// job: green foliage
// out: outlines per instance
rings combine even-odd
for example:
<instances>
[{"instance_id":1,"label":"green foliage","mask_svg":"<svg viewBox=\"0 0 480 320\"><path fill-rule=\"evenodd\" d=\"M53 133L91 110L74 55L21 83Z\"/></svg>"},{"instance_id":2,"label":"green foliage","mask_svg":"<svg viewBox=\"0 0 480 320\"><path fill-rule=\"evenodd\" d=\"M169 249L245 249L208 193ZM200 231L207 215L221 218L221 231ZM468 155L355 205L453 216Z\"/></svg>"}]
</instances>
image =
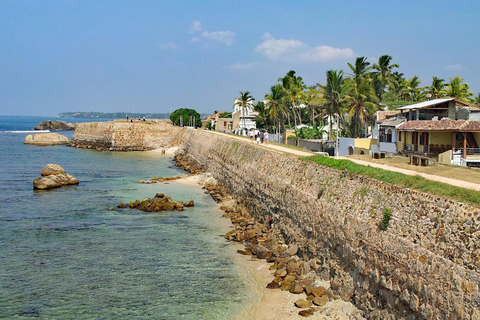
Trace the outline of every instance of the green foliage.
<instances>
[{"instance_id":1,"label":"green foliage","mask_svg":"<svg viewBox=\"0 0 480 320\"><path fill-rule=\"evenodd\" d=\"M397 185L401 187L408 188L451 199L456 201L465 202L476 207L480 207L480 192L473 190L454 186L434 181L428 180L420 176L411 176L399 173L357 164L349 160L337 159L315 155L316 156L304 157L302 159L313 162L339 170L361 175L381 181Z\"/></svg>"},{"instance_id":2,"label":"green foliage","mask_svg":"<svg viewBox=\"0 0 480 320\"><path fill-rule=\"evenodd\" d=\"M387 208L384 208L382 219L382 220L379 225L379 229L381 230L385 230L388 228L390 219L391 219L391 210Z\"/></svg>"},{"instance_id":3,"label":"green foliage","mask_svg":"<svg viewBox=\"0 0 480 320\"><path fill-rule=\"evenodd\" d=\"M220 118L232 118L232 113L230 112L224 112L220 114L219 117Z\"/></svg>"},{"instance_id":4,"label":"green foliage","mask_svg":"<svg viewBox=\"0 0 480 320\"><path fill-rule=\"evenodd\" d=\"M325 131L320 129L320 127L308 128L309 127L304 127L300 129L295 129L295 134L296 138L301 139L322 139L322 135Z\"/></svg>"},{"instance_id":5,"label":"green foliage","mask_svg":"<svg viewBox=\"0 0 480 320\"><path fill-rule=\"evenodd\" d=\"M201 119L199 113L193 109L183 108L181 108L176 110L170 114L170 119L172 123L178 126L180 125L181 119L183 115L183 126L189 126L193 124L190 121L190 116L194 116L193 125L196 127L201 127L202 125Z\"/></svg>"}]
</instances>

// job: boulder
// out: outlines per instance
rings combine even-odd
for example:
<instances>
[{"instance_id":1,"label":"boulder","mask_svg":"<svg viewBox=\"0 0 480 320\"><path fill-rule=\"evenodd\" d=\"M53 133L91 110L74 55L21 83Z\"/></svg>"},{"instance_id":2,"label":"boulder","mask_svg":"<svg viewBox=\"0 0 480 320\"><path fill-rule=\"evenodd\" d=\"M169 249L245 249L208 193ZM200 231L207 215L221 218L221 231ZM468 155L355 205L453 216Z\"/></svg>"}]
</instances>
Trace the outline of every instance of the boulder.
<instances>
[{"instance_id":1,"label":"boulder","mask_svg":"<svg viewBox=\"0 0 480 320\"><path fill-rule=\"evenodd\" d=\"M74 185L79 183L77 179L69 174L65 173L64 169L60 166L56 164L47 164L43 169L41 173L42 176L33 180L33 185L34 189L38 189L42 190L60 187L68 185Z\"/></svg>"},{"instance_id":2,"label":"boulder","mask_svg":"<svg viewBox=\"0 0 480 320\"><path fill-rule=\"evenodd\" d=\"M46 165L45 165L41 172L41 176L57 175L61 174L65 174L64 168L57 164L50 163Z\"/></svg>"},{"instance_id":3,"label":"boulder","mask_svg":"<svg viewBox=\"0 0 480 320\"><path fill-rule=\"evenodd\" d=\"M323 287L315 287L311 289L311 293L316 297L321 297L327 294L327 289Z\"/></svg>"},{"instance_id":4,"label":"boulder","mask_svg":"<svg viewBox=\"0 0 480 320\"><path fill-rule=\"evenodd\" d=\"M327 302L328 304L329 300L328 296L324 295L326 296L318 297L314 297L312 301L315 305L320 306L324 306Z\"/></svg>"},{"instance_id":5,"label":"boulder","mask_svg":"<svg viewBox=\"0 0 480 320\"><path fill-rule=\"evenodd\" d=\"M71 123L67 123L64 121L57 120L51 121L52 120L48 120L40 123L33 129L38 130L75 130L75 125Z\"/></svg>"},{"instance_id":6,"label":"boulder","mask_svg":"<svg viewBox=\"0 0 480 320\"><path fill-rule=\"evenodd\" d=\"M56 145L69 144L70 142L68 138L64 136L57 133L43 133L39 134L33 134L27 135L24 141L24 144L38 145L43 146L52 145Z\"/></svg>"},{"instance_id":7,"label":"boulder","mask_svg":"<svg viewBox=\"0 0 480 320\"><path fill-rule=\"evenodd\" d=\"M308 308L312 306L312 302L311 301L303 300L305 299L300 299L298 300L294 303L296 307L301 308Z\"/></svg>"}]
</instances>

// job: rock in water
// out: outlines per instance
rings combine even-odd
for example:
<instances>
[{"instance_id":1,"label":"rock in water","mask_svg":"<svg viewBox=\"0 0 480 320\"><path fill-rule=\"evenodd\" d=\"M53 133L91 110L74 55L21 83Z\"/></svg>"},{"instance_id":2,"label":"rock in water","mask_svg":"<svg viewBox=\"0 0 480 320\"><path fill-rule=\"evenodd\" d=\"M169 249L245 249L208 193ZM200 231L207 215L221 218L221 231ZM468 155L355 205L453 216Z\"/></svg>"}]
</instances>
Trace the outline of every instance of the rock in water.
<instances>
[{"instance_id":1,"label":"rock in water","mask_svg":"<svg viewBox=\"0 0 480 320\"><path fill-rule=\"evenodd\" d=\"M44 121L37 125L34 129L37 130L75 130L75 125L71 123L67 123L64 121L54 120L56 121L46 120L48 121Z\"/></svg>"},{"instance_id":2,"label":"rock in water","mask_svg":"<svg viewBox=\"0 0 480 320\"><path fill-rule=\"evenodd\" d=\"M54 145L69 144L70 142L68 138L64 136L57 133L45 133L41 134L33 134L27 135L24 141L24 144L28 144L44 146L49 145Z\"/></svg>"},{"instance_id":3,"label":"rock in water","mask_svg":"<svg viewBox=\"0 0 480 320\"><path fill-rule=\"evenodd\" d=\"M47 164L43 169L41 173L42 176L33 180L33 185L34 189L38 189L42 190L54 188L69 185L79 184L78 179L77 179L69 174L65 173L64 169L60 166L56 164Z\"/></svg>"},{"instance_id":4,"label":"rock in water","mask_svg":"<svg viewBox=\"0 0 480 320\"><path fill-rule=\"evenodd\" d=\"M41 172L41 176L47 176L52 175L65 174L64 168L57 164L50 163L45 166L44 167Z\"/></svg>"}]
</instances>

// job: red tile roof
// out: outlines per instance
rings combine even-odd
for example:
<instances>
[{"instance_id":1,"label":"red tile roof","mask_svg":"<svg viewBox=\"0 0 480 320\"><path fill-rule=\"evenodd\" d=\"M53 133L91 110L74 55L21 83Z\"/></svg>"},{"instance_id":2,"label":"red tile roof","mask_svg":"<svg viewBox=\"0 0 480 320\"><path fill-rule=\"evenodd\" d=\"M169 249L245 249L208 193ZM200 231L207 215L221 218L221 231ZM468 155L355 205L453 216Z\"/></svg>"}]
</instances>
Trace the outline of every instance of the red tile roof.
<instances>
[{"instance_id":1,"label":"red tile roof","mask_svg":"<svg viewBox=\"0 0 480 320\"><path fill-rule=\"evenodd\" d=\"M397 130L402 131L448 131L469 132L473 131L480 132L480 121L458 120L453 120L445 118L441 120L433 120L429 121L425 120L417 120L409 121L398 127L397 126Z\"/></svg>"}]
</instances>

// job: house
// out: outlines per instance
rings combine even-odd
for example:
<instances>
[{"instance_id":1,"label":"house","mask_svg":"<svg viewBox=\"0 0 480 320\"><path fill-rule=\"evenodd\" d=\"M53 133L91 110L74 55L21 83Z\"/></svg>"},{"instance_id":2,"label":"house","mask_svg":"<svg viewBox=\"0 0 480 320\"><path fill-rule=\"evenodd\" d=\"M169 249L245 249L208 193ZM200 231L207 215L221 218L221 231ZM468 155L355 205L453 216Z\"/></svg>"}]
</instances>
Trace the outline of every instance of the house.
<instances>
[{"instance_id":1,"label":"house","mask_svg":"<svg viewBox=\"0 0 480 320\"><path fill-rule=\"evenodd\" d=\"M233 121L232 128L234 132L240 134L247 135L247 131L251 129L256 129L256 117L258 113L253 111L253 105L249 104L244 109L242 106L235 104L239 101L236 98L234 106L234 112L232 113L232 117Z\"/></svg>"},{"instance_id":2,"label":"house","mask_svg":"<svg viewBox=\"0 0 480 320\"><path fill-rule=\"evenodd\" d=\"M356 138L338 137L338 156L352 155L357 154L361 155L365 154L369 154L370 150L371 150L373 145L377 143L376 139L364 138Z\"/></svg>"},{"instance_id":3,"label":"house","mask_svg":"<svg viewBox=\"0 0 480 320\"><path fill-rule=\"evenodd\" d=\"M215 126L215 131L217 131L225 133L230 133L230 135L233 131L233 129L234 124L233 118L231 113L220 112L222 113L216 115Z\"/></svg>"},{"instance_id":4,"label":"house","mask_svg":"<svg viewBox=\"0 0 480 320\"><path fill-rule=\"evenodd\" d=\"M372 138L377 139L377 144L372 146L372 152L397 153L397 144L398 138L396 129L407 120L400 115L400 111L378 111L376 115L376 123L375 128L372 132Z\"/></svg>"},{"instance_id":5,"label":"house","mask_svg":"<svg viewBox=\"0 0 480 320\"><path fill-rule=\"evenodd\" d=\"M223 111L219 111L212 115L207 118L208 119L206 120L211 122L211 126L214 127L215 127L216 122L219 116L224 113Z\"/></svg>"},{"instance_id":6,"label":"house","mask_svg":"<svg viewBox=\"0 0 480 320\"><path fill-rule=\"evenodd\" d=\"M470 105L452 98L445 99L436 99L398 108L406 122L396 127L398 133L397 150L402 153L407 155L428 158L432 158L437 160L448 158L452 164L455 156L453 155L457 155L455 163L470 166L480 166L480 107ZM438 156L448 151L449 157Z\"/></svg>"}]
</instances>

